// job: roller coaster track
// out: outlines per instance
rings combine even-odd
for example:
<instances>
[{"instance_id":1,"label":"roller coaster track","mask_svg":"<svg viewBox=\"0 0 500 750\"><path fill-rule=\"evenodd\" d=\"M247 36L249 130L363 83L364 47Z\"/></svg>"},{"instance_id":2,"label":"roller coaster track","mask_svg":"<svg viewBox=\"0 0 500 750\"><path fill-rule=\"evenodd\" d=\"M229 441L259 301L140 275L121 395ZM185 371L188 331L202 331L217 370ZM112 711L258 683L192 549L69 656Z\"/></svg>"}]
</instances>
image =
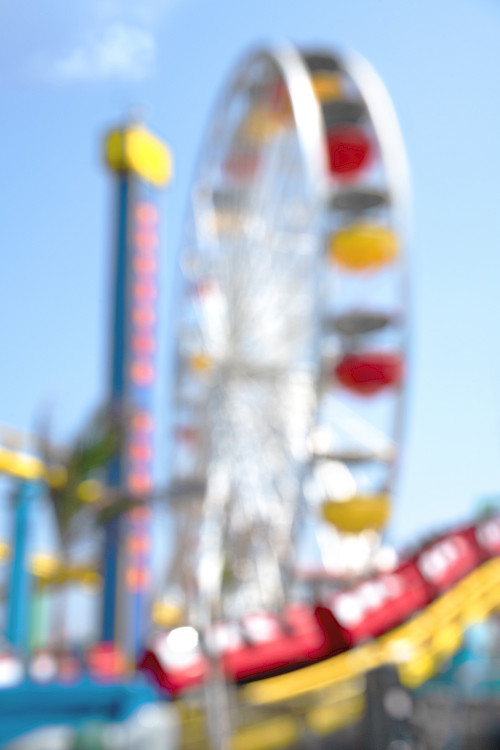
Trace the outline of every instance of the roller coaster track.
<instances>
[{"instance_id":1,"label":"roller coaster track","mask_svg":"<svg viewBox=\"0 0 500 750\"><path fill-rule=\"evenodd\" d=\"M256 680L236 689L233 711L238 717L239 726L233 737L232 750L270 750L297 746L305 732L318 736L328 735L362 718L365 702L364 694L366 674L378 668L390 665L397 670L401 684L408 689L415 689L433 677L442 665L461 649L464 632L473 624L484 621L500 609L500 556L480 564L405 622L374 639L329 658L288 673ZM206 747L203 712L194 695L183 696L176 701L183 725L183 748Z\"/></svg>"}]
</instances>

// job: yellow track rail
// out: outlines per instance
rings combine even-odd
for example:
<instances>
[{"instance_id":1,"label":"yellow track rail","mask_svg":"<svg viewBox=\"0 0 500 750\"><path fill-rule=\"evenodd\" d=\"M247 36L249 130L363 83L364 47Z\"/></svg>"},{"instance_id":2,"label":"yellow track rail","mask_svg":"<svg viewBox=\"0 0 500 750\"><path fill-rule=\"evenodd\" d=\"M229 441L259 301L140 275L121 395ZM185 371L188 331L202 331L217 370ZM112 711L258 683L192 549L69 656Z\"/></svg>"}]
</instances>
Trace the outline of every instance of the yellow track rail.
<instances>
[{"instance_id":1,"label":"yellow track rail","mask_svg":"<svg viewBox=\"0 0 500 750\"><path fill-rule=\"evenodd\" d=\"M383 664L397 664L402 682L412 688L433 676L441 662L457 651L461 644L463 631L468 624L486 619L500 604L500 559L496 558L481 565L453 588L433 602L422 612L403 625L374 641L329 659L291 673L258 681L241 688L242 701L258 706L290 701L357 677Z\"/></svg>"},{"instance_id":2,"label":"yellow track rail","mask_svg":"<svg viewBox=\"0 0 500 750\"><path fill-rule=\"evenodd\" d=\"M362 718L365 702L365 676L368 671L383 665L396 665L402 684L414 688L431 678L442 663L460 648L464 631L467 626L485 619L500 606L500 557L483 564L409 621L376 640L326 660L288 674L257 681L240 688L236 694L235 715L240 718L232 740L232 750L279 750L283 748L300 747L300 739L305 730L318 736L330 734ZM183 727L183 750L200 750L207 747L203 709L188 706L189 699L177 701Z\"/></svg>"}]
</instances>

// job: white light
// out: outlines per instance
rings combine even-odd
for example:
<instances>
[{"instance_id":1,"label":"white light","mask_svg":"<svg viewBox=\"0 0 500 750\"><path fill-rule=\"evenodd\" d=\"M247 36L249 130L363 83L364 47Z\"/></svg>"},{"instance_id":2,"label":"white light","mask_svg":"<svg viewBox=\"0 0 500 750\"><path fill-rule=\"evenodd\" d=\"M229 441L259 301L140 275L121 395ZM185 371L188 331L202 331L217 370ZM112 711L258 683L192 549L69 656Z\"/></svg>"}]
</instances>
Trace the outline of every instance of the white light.
<instances>
[{"instance_id":1,"label":"white light","mask_svg":"<svg viewBox=\"0 0 500 750\"><path fill-rule=\"evenodd\" d=\"M276 620L269 616L264 614L261 615L255 614L245 616L244 621L244 628L247 633L254 642L259 643L269 641L280 634L280 629Z\"/></svg>"},{"instance_id":2,"label":"white light","mask_svg":"<svg viewBox=\"0 0 500 750\"><path fill-rule=\"evenodd\" d=\"M233 651L243 646L244 643L237 624L228 622L216 623L208 632L206 636L207 645L213 650L218 653Z\"/></svg>"},{"instance_id":3,"label":"white light","mask_svg":"<svg viewBox=\"0 0 500 750\"><path fill-rule=\"evenodd\" d=\"M358 594L367 605L368 609L375 609L381 606L385 599L383 587L377 582L372 582L368 581L360 586L358 590Z\"/></svg>"},{"instance_id":4,"label":"white light","mask_svg":"<svg viewBox=\"0 0 500 750\"><path fill-rule=\"evenodd\" d=\"M30 667L30 674L33 680L40 682L47 682L54 678L57 672L57 662L53 655L46 653L41 653L34 657Z\"/></svg>"},{"instance_id":5,"label":"white light","mask_svg":"<svg viewBox=\"0 0 500 750\"><path fill-rule=\"evenodd\" d=\"M410 661L415 655L415 648L409 639L399 638L398 639L389 641L389 647L392 660L396 663L404 663Z\"/></svg>"},{"instance_id":6,"label":"white light","mask_svg":"<svg viewBox=\"0 0 500 750\"><path fill-rule=\"evenodd\" d=\"M398 556L396 551L393 547L387 546L383 546L375 553L374 560L374 565L378 571L388 572L394 570L398 561Z\"/></svg>"},{"instance_id":7,"label":"white light","mask_svg":"<svg viewBox=\"0 0 500 750\"><path fill-rule=\"evenodd\" d=\"M355 594L346 594L344 595L340 595L334 605L334 612L341 624L348 626L354 626L360 623L363 617L364 613L362 602L357 598Z\"/></svg>"},{"instance_id":8,"label":"white light","mask_svg":"<svg viewBox=\"0 0 500 750\"><path fill-rule=\"evenodd\" d=\"M198 632L192 626L184 626L172 630L168 635L166 641L167 648L174 653L184 653L196 649L199 643L199 639Z\"/></svg>"},{"instance_id":9,"label":"white light","mask_svg":"<svg viewBox=\"0 0 500 750\"><path fill-rule=\"evenodd\" d=\"M21 662L14 657L8 655L0 657L0 686L4 687L19 684L23 678L23 668Z\"/></svg>"}]
</instances>

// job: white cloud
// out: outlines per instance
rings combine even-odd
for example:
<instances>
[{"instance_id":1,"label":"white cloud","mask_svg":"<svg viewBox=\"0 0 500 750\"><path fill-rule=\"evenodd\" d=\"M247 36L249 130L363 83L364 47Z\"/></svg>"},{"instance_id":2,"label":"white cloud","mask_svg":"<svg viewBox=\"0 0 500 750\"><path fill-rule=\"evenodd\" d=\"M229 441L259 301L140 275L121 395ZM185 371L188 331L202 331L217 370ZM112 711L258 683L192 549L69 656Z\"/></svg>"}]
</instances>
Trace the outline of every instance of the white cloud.
<instances>
[{"instance_id":1,"label":"white cloud","mask_svg":"<svg viewBox=\"0 0 500 750\"><path fill-rule=\"evenodd\" d=\"M114 78L129 80L140 80L148 77L153 71L157 53L156 41L153 33L145 29L115 21L103 29L100 34L88 35L85 40L66 56L56 61L52 66L53 75L57 78L65 80L90 80Z\"/></svg>"},{"instance_id":2,"label":"white cloud","mask_svg":"<svg viewBox=\"0 0 500 750\"><path fill-rule=\"evenodd\" d=\"M138 23L145 26L151 26L157 23L167 11L171 9L176 0L97 0L96 5L96 14L99 18L107 20L114 19L119 19L130 22Z\"/></svg>"}]
</instances>

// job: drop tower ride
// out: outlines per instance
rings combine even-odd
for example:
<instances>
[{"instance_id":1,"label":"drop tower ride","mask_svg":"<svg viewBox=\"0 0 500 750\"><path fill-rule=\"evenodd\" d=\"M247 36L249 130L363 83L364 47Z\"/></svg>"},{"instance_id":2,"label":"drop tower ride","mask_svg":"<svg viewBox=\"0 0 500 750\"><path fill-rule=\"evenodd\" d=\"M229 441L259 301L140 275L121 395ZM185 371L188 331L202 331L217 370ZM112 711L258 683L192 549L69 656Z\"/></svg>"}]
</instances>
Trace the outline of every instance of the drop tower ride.
<instances>
[{"instance_id":1,"label":"drop tower ride","mask_svg":"<svg viewBox=\"0 0 500 750\"><path fill-rule=\"evenodd\" d=\"M102 619L102 640L115 641L130 656L136 655L144 642L152 590L151 569L151 494L153 486L154 437L155 423L153 404L156 370L158 301L159 212L155 202L155 192L169 182L171 174L171 157L166 145L141 125L130 124L109 132L105 140L105 160L115 177L116 200L115 239L113 266L114 282L111 335L112 339L108 386L110 410L119 418L122 438L120 451L109 466L109 487L117 490L116 497L133 498L138 503L122 515L116 515L106 526L103 569L104 583Z\"/></svg>"}]
</instances>

